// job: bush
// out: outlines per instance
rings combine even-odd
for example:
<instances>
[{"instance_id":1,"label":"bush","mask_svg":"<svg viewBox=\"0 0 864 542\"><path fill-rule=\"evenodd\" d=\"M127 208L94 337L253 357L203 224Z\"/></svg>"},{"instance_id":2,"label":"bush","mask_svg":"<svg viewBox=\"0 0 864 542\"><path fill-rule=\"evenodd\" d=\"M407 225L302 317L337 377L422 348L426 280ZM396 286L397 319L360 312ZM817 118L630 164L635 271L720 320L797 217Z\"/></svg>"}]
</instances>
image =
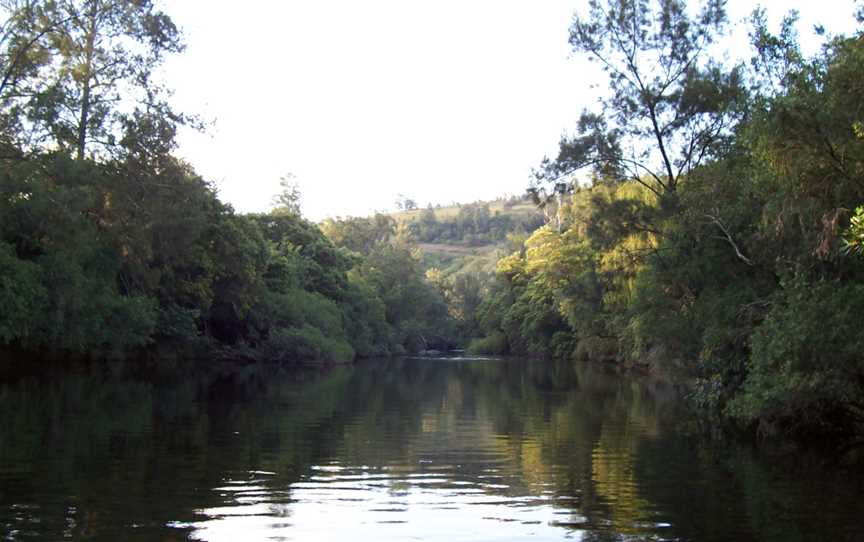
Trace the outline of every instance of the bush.
<instances>
[{"instance_id":1,"label":"bush","mask_svg":"<svg viewBox=\"0 0 864 542\"><path fill-rule=\"evenodd\" d=\"M199 333L197 323L200 313L198 309L188 309L175 304L171 304L165 307L159 307L157 315L156 334L163 337L168 338L186 339L197 337Z\"/></svg>"},{"instance_id":2,"label":"bush","mask_svg":"<svg viewBox=\"0 0 864 542\"><path fill-rule=\"evenodd\" d=\"M473 339L470 343L467 349L468 353L475 354L503 355L509 352L508 342L506 336L501 332L494 332L487 337Z\"/></svg>"},{"instance_id":3,"label":"bush","mask_svg":"<svg viewBox=\"0 0 864 542\"><path fill-rule=\"evenodd\" d=\"M864 399L864 335L860 330L860 317L864 312L864 285L821 282L811 285L799 280L784 286L778 301L765 321L754 334L748 374L741 394L729 403L728 412L742 423L755 425L762 433L773 434L778 432L795 437L847 436L860 429Z\"/></svg>"},{"instance_id":4,"label":"bush","mask_svg":"<svg viewBox=\"0 0 864 542\"><path fill-rule=\"evenodd\" d=\"M0 344L7 344L17 341L26 341L35 328L46 301L46 292L40 283L40 271L37 265L17 259L13 247L0 241L0 309Z\"/></svg>"},{"instance_id":5,"label":"bush","mask_svg":"<svg viewBox=\"0 0 864 542\"><path fill-rule=\"evenodd\" d=\"M581 360L608 362L606 361L617 361L620 357L619 341L613 338L587 337L578 341L575 351L575 357Z\"/></svg>"},{"instance_id":6,"label":"bush","mask_svg":"<svg viewBox=\"0 0 864 542\"><path fill-rule=\"evenodd\" d=\"M273 332L261 348L261 357L266 361L272 361L286 363L295 363L315 361L335 362L339 363L353 361L355 352L346 341L340 338L327 337L318 329L307 324L300 328L279 329Z\"/></svg>"}]
</instances>

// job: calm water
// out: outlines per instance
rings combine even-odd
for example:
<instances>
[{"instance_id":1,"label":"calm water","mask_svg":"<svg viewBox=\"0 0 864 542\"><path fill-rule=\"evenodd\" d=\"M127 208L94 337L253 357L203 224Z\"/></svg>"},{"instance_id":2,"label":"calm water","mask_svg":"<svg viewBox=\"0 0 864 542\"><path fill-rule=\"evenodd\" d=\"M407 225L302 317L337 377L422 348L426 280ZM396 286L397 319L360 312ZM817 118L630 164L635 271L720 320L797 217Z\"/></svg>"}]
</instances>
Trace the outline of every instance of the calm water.
<instances>
[{"instance_id":1,"label":"calm water","mask_svg":"<svg viewBox=\"0 0 864 542\"><path fill-rule=\"evenodd\" d=\"M605 372L593 366L498 360L413 360L408 359L301 373L258 368L193 375L176 373L136 375L117 369L89 369L51 379L19 378L0 385L0 539L185 540L591 540L860 540L859 524L864 517L861 477L853 471L792 467L786 462L761 459L744 447L712 445L688 435L691 426L671 389Z\"/></svg>"}]
</instances>

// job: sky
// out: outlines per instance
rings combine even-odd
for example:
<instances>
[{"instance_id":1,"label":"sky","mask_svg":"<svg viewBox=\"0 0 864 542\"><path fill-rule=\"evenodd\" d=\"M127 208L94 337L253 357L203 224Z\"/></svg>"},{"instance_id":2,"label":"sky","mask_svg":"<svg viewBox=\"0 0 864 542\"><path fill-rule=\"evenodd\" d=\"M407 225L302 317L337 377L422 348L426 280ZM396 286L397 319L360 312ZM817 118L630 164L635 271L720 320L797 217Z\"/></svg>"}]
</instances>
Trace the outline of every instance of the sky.
<instances>
[{"instance_id":1,"label":"sky","mask_svg":"<svg viewBox=\"0 0 864 542\"><path fill-rule=\"evenodd\" d=\"M572 55L566 39L573 13L585 9L585 0L246 0L242 3L225 0L164 0L161 6L183 30L188 49L165 62L164 77L174 92L172 103L181 111L197 114L210 123L205 132L182 131L178 153L216 185L221 199L243 213L269 210L281 177L291 173L300 187L302 214L314 220L339 216L361 216L393 209L400 193L422 205L472 201L525 192L532 171L546 155L554 156L561 135L572 128L582 108L591 107L605 87L605 78L587 59ZM792 7L801 11L801 39L811 50L818 46L809 29L821 22L832 33L855 30L853 0L762 1L774 19ZM729 0L730 20L740 20L757 5L748 0ZM744 47L747 34L740 30L732 39Z\"/></svg>"}]
</instances>

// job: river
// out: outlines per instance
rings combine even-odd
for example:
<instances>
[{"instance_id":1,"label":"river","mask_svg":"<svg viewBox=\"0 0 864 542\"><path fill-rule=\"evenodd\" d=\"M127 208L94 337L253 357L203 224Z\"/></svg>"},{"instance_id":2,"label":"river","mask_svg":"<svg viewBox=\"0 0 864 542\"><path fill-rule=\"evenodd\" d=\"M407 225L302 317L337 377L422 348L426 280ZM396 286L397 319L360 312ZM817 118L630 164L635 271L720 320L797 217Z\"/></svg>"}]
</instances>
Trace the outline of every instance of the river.
<instances>
[{"instance_id":1,"label":"river","mask_svg":"<svg viewBox=\"0 0 864 542\"><path fill-rule=\"evenodd\" d=\"M119 366L95 366L56 374L10 378L0 385L0 540L321 540L382 541L580 540L589 541L652 540L859 540L863 512L861 471L798 458L767 456L745 445L700 438L683 402L669 385L621 375L589 364L469 358L372 360L351 366L293 372L266 365L202 370L142 370Z\"/></svg>"}]
</instances>

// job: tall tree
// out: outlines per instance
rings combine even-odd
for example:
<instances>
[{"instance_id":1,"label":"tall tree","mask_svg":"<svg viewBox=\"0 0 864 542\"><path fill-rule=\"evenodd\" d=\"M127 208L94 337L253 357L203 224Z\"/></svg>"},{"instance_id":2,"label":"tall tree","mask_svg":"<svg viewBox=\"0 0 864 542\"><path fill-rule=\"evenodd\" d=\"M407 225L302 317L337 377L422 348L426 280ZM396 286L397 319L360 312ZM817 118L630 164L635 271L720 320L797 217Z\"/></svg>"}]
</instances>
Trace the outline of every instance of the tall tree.
<instances>
[{"instance_id":1,"label":"tall tree","mask_svg":"<svg viewBox=\"0 0 864 542\"><path fill-rule=\"evenodd\" d=\"M41 83L38 76L52 60L50 34L58 30L61 22L54 17L54 13L45 2L30 0L1 0L0 5L0 16L4 19L0 26L0 143L2 147L0 158L10 158L19 155L22 148L27 146L24 137L27 133L22 122L26 116L26 105L39 91Z\"/></svg>"},{"instance_id":2,"label":"tall tree","mask_svg":"<svg viewBox=\"0 0 864 542\"><path fill-rule=\"evenodd\" d=\"M282 190L273 198L274 207L273 212L277 214L287 214L301 216L301 209L300 205L301 197L301 192L295 175L291 172L280 178L280 186Z\"/></svg>"},{"instance_id":3,"label":"tall tree","mask_svg":"<svg viewBox=\"0 0 864 542\"><path fill-rule=\"evenodd\" d=\"M165 53L181 51L183 47L179 30L168 16L155 8L152 0L62 0L57 2L42 2L42 10L49 19L51 52L54 57L49 70L43 70L44 80L50 81L32 104L30 119L45 131L44 135L63 147L73 148L78 159L85 158L89 144L95 143L105 148L114 147L123 116L139 104L151 106L161 100L162 91L151 79L152 72L163 60Z\"/></svg>"},{"instance_id":4,"label":"tall tree","mask_svg":"<svg viewBox=\"0 0 864 542\"><path fill-rule=\"evenodd\" d=\"M727 69L711 59L710 47L723 32L726 17L723 0L708 0L697 14L691 15L684 0L590 0L588 14L576 16L570 31L570 42L575 53L585 53L609 75L609 94L599 102L601 113L584 111L578 124L576 137L562 139L558 157L553 161L545 160L537 181L554 184L578 170L590 167L599 175L617 180L631 179L642 184L659 196L674 193L681 178L708 158L717 154L737 117L737 105L742 95L740 68Z\"/></svg>"}]
</instances>

